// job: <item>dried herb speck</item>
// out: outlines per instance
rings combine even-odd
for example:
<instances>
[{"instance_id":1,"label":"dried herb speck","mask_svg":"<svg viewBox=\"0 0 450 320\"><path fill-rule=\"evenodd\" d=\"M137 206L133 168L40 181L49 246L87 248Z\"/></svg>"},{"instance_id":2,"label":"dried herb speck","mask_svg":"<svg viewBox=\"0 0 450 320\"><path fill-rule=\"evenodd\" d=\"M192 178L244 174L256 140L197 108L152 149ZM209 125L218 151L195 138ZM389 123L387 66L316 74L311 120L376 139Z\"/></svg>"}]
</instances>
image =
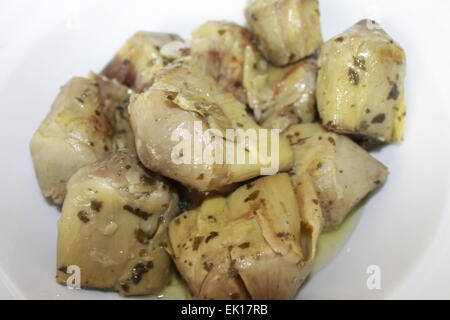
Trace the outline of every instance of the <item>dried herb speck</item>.
<instances>
[{"instance_id":1,"label":"dried herb speck","mask_svg":"<svg viewBox=\"0 0 450 320\"><path fill-rule=\"evenodd\" d=\"M280 232L275 235L279 238L282 238L287 239L289 237L289 233L281 232Z\"/></svg>"},{"instance_id":2,"label":"dried herb speck","mask_svg":"<svg viewBox=\"0 0 450 320\"><path fill-rule=\"evenodd\" d=\"M246 249L250 247L250 243L248 242L244 242L246 243L241 243L243 244L239 245L239 248L244 249Z\"/></svg>"},{"instance_id":3,"label":"dried herb speck","mask_svg":"<svg viewBox=\"0 0 450 320\"><path fill-rule=\"evenodd\" d=\"M93 200L92 202L91 200L90 207L91 209L97 212L100 212L103 204L101 201Z\"/></svg>"},{"instance_id":4,"label":"dried herb speck","mask_svg":"<svg viewBox=\"0 0 450 320\"><path fill-rule=\"evenodd\" d=\"M199 236L201 237L196 237L194 240L193 247L193 251L197 251L200 245L204 238L203 236Z\"/></svg>"},{"instance_id":5,"label":"dried herb speck","mask_svg":"<svg viewBox=\"0 0 450 320\"><path fill-rule=\"evenodd\" d=\"M350 83L356 86L357 85L358 85L360 80L359 75L353 68L349 68L348 73L348 79Z\"/></svg>"},{"instance_id":6,"label":"dried herb speck","mask_svg":"<svg viewBox=\"0 0 450 320\"><path fill-rule=\"evenodd\" d=\"M207 243L214 238L220 235L219 234L218 232L211 232L209 236L205 239L205 243Z\"/></svg>"},{"instance_id":7,"label":"dried herb speck","mask_svg":"<svg viewBox=\"0 0 450 320\"><path fill-rule=\"evenodd\" d=\"M58 271L63 272L61 273L67 274L67 270L68 272L67 267L68 266L63 266L59 268Z\"/></svg>"},{"instance_id":8,"label":"dried herb speck","mask_svg":"<svg viewBox=\"0 0 450 320\"><path fill-rule=\"evenodd\" d=\"M243 201L246 202L252 201L256 199L257 199L259 195L259 191L257 190L253 192Z\"/></svg>"},{"instance_id":9,"label":"dried herb speck","mask_svg":"<svg viewBox=\"0 0 450 320\"><path fill-rule=\"evenodd\" d=\"M142 263L140 263L136 264L132 269L132 274L131 279L133 283L137 285L142 279L143 275L147 273L148 271L154 267L153 262L151 261L146 264Z\"/></svg>"},{"instance_id":10,"label":"dried herb speck","mask_svg":"<svg viewBox=\"0 0 450 320\"><path fill-rule=\"evenodd\" d=\"M81 104L84 104L84 100L82 98L78 97L74 98Z\"/></svg>"},{"instance_id":11,"label":"dried herb speck","mask_svg":"<svg viewBox=\"0 0 450 320\"><path fill-rule=\"evenodd\" d=\"M125 210L142 219L146 221L147 220L153 215L138 208L134 208L128 205L124 205L123 208Z\"/></svg>"},{"instance_id":12,"label":"dried herb speck","mask_svg":"<svg viewBox=\"0 0 450 320\"><path fill-rule=\"evenodd\" d=\"M90 220L88 216L88 213L85 211L79 211L77 215L80 220L84 223L88 223Z\"/></svg>"},{"instance_id":13,"label":"dried herb speck","mask_svg":"<svg viewBox=\"0 0 450 320\"><path fill-rule=\"evenodd\" d=\"M214 265L215 264L211 263L204 262L203 264L203 268L207 271L209 272L210 271L213 269Z\"/></svg>"},{"instance_id":14,"label":"dried herb speck","mask_svg":"<svg viewBox=\"0 0 450 320\"><path fill-rule=\"evenodd\" d=\"M398 87L396 83L395 82L392 86L392 87L388 96L388 100L389 99L397 100L399 96L399 92Z\"/></svg>"},{"instance_id":15,"label":"dried herb speck","mask_svg":"<svg viewBox=\"0 0 450 320\"><path fill-rule=\"evenodd\" d=\"M373 124L383 123L386 117L387 116L383 113L380 114L373 118L372 123Z\"/></svg>"},{"instance_id":16,"label":"dried herb speck","mask_svg":"<svg viewBox=\"0 0 450 320\"><path fill-rule=\"evenodd\" d=\"M144 245L147 245L149 243L149 239L147 233L141 229L139 228L140 229L136 229L134 234L138 242Z\"/></svg>"}]
</instances>

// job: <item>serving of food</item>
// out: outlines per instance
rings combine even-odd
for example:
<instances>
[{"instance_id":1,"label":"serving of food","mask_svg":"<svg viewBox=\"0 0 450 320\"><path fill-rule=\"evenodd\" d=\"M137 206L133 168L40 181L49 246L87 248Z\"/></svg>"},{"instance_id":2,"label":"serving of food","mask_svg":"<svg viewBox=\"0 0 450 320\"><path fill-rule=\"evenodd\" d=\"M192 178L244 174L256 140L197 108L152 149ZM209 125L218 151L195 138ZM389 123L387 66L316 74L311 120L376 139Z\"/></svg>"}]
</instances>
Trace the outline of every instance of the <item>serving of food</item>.
<instances>
[{"instance_id":1,"label":"serving of food","mask_svg":"<svg viewBox=\"0 0 450 320\"><path fill-rule=\"evenodd\" d=\"M388 179L389 168L371 155L371 151L403 140L406 111L405 96L406 53L373 19L361 20L327 41L323 41L319 0L249 0L245 9L246 27L227 21L208 21L193 31L187 40L173 33L139 31L129 38L100 72L68 79L29 144L38 182L44 196L61 208L58 230L56 281L63 285L77 285L85 289L115 291L124 296L159 295L173 281L186 290L184 297L198 299L294 299L311 272L318 253L318 241L323 233L339 229L350 214ZM242 161L225 161L231 149L239 151L241 145ZM196 148L212 154L215 161L208 161ZM73 266L81 272L74 283Z\"/></svg>"}]
</instances>

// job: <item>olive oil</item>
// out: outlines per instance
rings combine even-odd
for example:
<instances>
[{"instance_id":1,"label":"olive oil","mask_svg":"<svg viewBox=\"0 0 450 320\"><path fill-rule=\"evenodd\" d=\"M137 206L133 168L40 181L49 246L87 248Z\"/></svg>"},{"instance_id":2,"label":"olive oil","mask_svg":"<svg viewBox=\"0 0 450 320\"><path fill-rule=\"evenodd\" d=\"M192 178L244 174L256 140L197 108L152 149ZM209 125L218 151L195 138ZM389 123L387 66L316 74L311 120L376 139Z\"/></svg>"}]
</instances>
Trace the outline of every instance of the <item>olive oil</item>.
<instances>
[{"instance_id":1,"label":"olive oil","mask_svg":"<svg viewBox=\"0 0 450 320\"><path fill-rule=\"evenodd\" d=\"M311 275L313 275L319 271L327 265L329 261L333 259L343 248L345 244L350 237L358 221L361 214L362 209L359 207L349 214L343 222L337 229L325 232L320 235L318 242L317 249L317 253L313 269Z\"/></svg>"},{"instance_id":2,"label":"olive oil","mask_svg":"<svg viewBox=\"0 0 450 320\"><path fill-rule=\"evenodd\" d=\"M169 283L161 292L151 296L151 299L172 300L187 300L192 298L189 292L188 288L186 284L182 279L178 272L174 270L169 281Z\"/></svg>"}]
</instances>

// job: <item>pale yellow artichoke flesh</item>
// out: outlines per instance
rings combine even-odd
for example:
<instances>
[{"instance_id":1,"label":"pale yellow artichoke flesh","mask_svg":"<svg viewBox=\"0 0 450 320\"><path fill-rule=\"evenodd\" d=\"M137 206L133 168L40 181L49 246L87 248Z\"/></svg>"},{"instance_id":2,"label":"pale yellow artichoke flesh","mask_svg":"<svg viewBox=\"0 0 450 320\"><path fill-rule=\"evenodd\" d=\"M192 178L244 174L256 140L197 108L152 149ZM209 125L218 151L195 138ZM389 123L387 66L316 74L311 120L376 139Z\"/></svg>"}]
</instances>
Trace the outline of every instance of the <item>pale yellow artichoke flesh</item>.
<instances>
[{"instance_id":1,"label":"pale yellow artichoke flesh","mask_svg":"<svg viewBox=\"0 0 450 320\"><path fill-rule=\"evenodd\" d=\"M283 130L294 124L313 122L316 118L316 87L317 67L315 59L306 59L283 68L275 67L269 64L260 54L249 47L246 52L246 56L244 78L244 86L247 92L247 96L248 104L253 111L256 119L259 124L266 128L277 128Z\"/></svg>"},{"instance_id":2,"label":"pale yellow artichoke flesh","mask_svg":"<svg viewBox=\"0 0 450 320\"><path fill-rule=\"evenodd\" d=\"M30 141L30 147L35 169L39 184L44 196L49 197L57 204L62 204L66 192L66 184L70 177L79 169L105 157L107 153L112 151L114 130L103 113L104 103L102 95L95 81L83 78L72 78L62 89L54 102L51 110Z\"/></svg>"},{"instance_id":3,"label":"pale yellow artichoke flesh","mask_svg":"<svg viewBox=\"0 0 450 320\"><path fill-rule=\"evenodd\" d=\"M151 86L155 72L163 68L166 64L166 59L161 52L162 48L172 42L178 42L182 41L178 35L166 33L141 32L136 33L129 39L125 43L119 50L109 64L108 64L101 73L111 79L116 79L116 80L137 92L142 92Z\"/></svg>"},{"instance_id":4,"label":"pale yellow artichoke flesh","mask_svg":"<svg viewBox=\"0 0 450 320\"><path fill-rule=\"evenodd\" d=\"M237 139L226 140L226 129L241 129L235 133L244 140L246 130L251 129L256 130L261 129L251 117L247 114L245 105L239 102L232 94L224 92L213 79L206 74L188 58L168 66L156 75L155 82L151 89L142 94L133 96L129 108L133 130L135 134L138 155L143 164L148 168L201 191L209 191L221 188L227 185L251 179L261 175L261 169L269 167L260 158L259 148L248 147L242 151L247 160L242 164L226 162L226 148L237 150ZM215 154L221 154L223 162L206 163L202 153L197 156L193 150L190 157L182 151L174 155L180 142L172 139L174 133L179 133L182 137L192 138L193 145L201 146L203 150L218 150ZM273 152L269 150L268 157L279 158L279 171L285 171L291 169L293 158L288 141L284 137L280 137L278 149L274 141L268 133L268 146L274 145ZM208 129L215 129L220 140L205 141L201 135ZM191 160L189 163L174 161L174 157ZM200 123L203 129L197 129L195 125ZM223 140L223 146L217 143ZM250 159L257 159L253 164Z\"/></svg>"},{"instance_id":5,"label":"pale yellow artichoke flesh","mask_svg":"<svg viewBox=\"0 0 450 320\"><path fill-rule=\"evenodd\" d=\"M372 20L362 20L348 30L325 43L321 49L319 60L319 70L317 84L317 98L318 110L323 123L326 127L336 132L353 134L377 139L383 142L397 142L403 139L404 126L406 111L404 95L404 83L406 68L406 58L403 49Z\"/></svg>"},{"instance_id":6,"label":"pale yellow artichoke flesh","mask_svg":"<svg viewBox=\"0 0 450 320\"><path fill-rule=\"evenodd\" d=\"M169 227L169 250L181 274L186 281L195 298L206 299L292 299L311 270L317 239L322 227L322 219L319 205L314 202L317 198L313 187L305 178L303 186L298 188L297 197L287 173L259 179L240 188L228 197L210 197L198 209L186 212L172 221Z\"/></svg>"},{"instance_id":7,"label":"pale yellow artichoke flesh","mask_svg":"<svg viewBox=\"0 0 450 320\"><path fill-rule=\"evenodd\" d=\"M57 281L64 286L71 275L67 271L71 265L81 268L80 286L84 288L118 291L123 295L141 295L155 293L165 287L170 275L170 259L164 249L166 242L168 224L178 211L178 196L172 191L164 180L155 175L150 174L141 168L134 156L122 151L110 155L104 160L83 168L73 175L68 184L68 193L65 200L58 226Z\"/></svg>"},{"instance_id":8,"label":"pale yellow artichoke flesh","mask_svg":"<svg viewBox=\"0 0 450 320\"><path fill-rule=\"evenodd\" d=\"M258 47L267 59L273 64L277 66L284 66L291 63L296 62L314 53L323 43L321 30L319 5L317 0L249 0L247 6L245 13L247 22L255 36Z\"/></svg>"},{"instance_id":9,"label":"pale yellow artichoke flesh","mask_svg":"<svg viewBox=\"0 0 450 320\"><path fill-rule=\"evenodd\" d=\"M196 63L206 71L210 76L216 80L221 88L228 92L232 93L241 103L246 103L246 95L243 80L245 57L245 52L247 48L256 52L256 50L252 42L252 35L247 29L232 22L220 21L211 21L204 24L192 32L190 43L192 57Z\"/></svg>"},{"instance_id":10,"label":"pale yellow artichoke flesh","mask_svg":"<svg viewBox=\"0 0 450 320\"><path fill-rule=\"evenodd\" d=\"M323 213L325 223L324 228L331 229L338 227L355 206L363 200L368 194L377 189L386 181L388 174L388 169L380 162L374 158L366 151L347 137L327 131L318 124L301 124L290 127L286 134L294 150L295 164L291 175L294 185L299 185L301 177L305 174L309 176L316 190Z\"/></svg>"}]
</instances>

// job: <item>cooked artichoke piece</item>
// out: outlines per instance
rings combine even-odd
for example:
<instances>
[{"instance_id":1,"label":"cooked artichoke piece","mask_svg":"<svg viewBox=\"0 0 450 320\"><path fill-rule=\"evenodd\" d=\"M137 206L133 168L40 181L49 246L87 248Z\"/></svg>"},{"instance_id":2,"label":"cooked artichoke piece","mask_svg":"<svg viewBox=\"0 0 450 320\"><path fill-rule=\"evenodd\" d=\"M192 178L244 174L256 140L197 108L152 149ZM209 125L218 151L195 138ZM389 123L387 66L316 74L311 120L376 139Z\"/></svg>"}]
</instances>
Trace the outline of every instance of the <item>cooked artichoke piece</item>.
<instances>
[{"instance_id":1,"label":"cooked artichoke piece","mask_svg":"<svg viewBox=\"0 0 450 320\"><path fill-rule=\"evenodd\" d=\"M89 76L99 87L104 103L103 112L107 119L114 129L113 144L113 150L118 150L127 149L131 152L135 152L135 141L129 119L128 107L132 90L122 85L115 79L111 80L105 77L91 72Z\"/></svg>"},{"instance_id":2,"label":"cooked artichoke piece","mask_svg":"<svg viewBox=\"0 0 450 320\"><path fill-rule=\"evenodd\" d=\"M296 62L314 53L323 43L321 30L319 5L317 0L249 0L247 6L245 13L247 22L256 38L257 46L268 60L276 66L284 66L291 63Z\"/></svg>"},{"instance_id":3,"label":"cooked artichoke piece","mask_svg":"<svg viewBox=\"0 0 450 320\"><path fill-rule=\"evenodd\" d=\"M228 197L213 197L208 199L196 210L187 212L173 220L169 226L169 244L168 248L181 274L186 281L194 297L204 299L292 299L310 271L318 235L321 229L321 216L320 207L314 201L317 197L313 188L306 179L297 200L288 174L278 175L262 178L240 188Z\"/></svg>"},{"instance_id":4,"label":"cooked artichoke piece","mask_svg":"<svg viewBox=\"0 0 450 320\"><path fill-rule=\"evenodd\" d=\"M57 261L57 282L65 285L70 275L67 271L70 266L78 266L81 270L81 287L96 289L118 291L123 295L141 295L153 293L163 288L167 283L170 273L170 259L164 248L167 242L167 226L178 211L178 198L163 179L144 170L135 157L125 151L110 154L106 159L80 169L68 182L68 192L59 222Z\"/></svg>"},{"instance_id":5,"label":"cooked artichoke piece","mask_svg":"<svg viewBox=\"0 0 450 320\"><path fill-rule=\"evenodd\" d=\"M405 118L404 83L406 64L406 57L402 48L372 20L363 20L343 33L324 44L321 50L319 61L319 69L317 85L317 95L318 109L324 125L331 130L341 133L350 133L378 139L384 142L395 142L403 140L403 130Z\"/></svg>"},{"instance_id":6,"label":"cooked artichoke piece","mask_svg":"<svg viewBox=\"0 0 450 320\"><path fill-rule=\"evenodd\" d=\"M204 24L192 33L190 43L192 56L196 63L205 68L206 72L214 78L225 91L233 93L236 98L243 103L246 103L246 94L243 85L243 77L245 57L245 51L248 46L255 51L250 32L245 28L231 22L217 21L212 21Z\"/></svg>"},{"instance_id":7,"label":"cooked artichoke piece","mask_svg":"<svg viewBox=\"0 0 450 320\"><path fill-rule=\"evenodd\" d=\"M131 88L137 92L141 92L151 86L155 72L161 69L165 66L165 60L160 51L162 47L173 41L181 41L180 37L174 34L164 33L138 32L123 45L116 55L103 71L102 74L111 79L115 79L126 86Z\"/></svg>"},{"instance_id":8,"label":"cooked artichoke piece","mask_svg":"<svg viewBox=\"0 0 450 320\"><path fill-rule=\"evenodd\" d=\"M30 143L30 147L36 173L40 187L44 195L51 198L57 204L62 204L66 191L66 184L69 179L78 169L103 158L112 148L112 137L114 133L102 111L104 107L103 99L98 87L94 81L82 78L72 78L61 90L53 105L51 110L34 135Z\"/></svg>"},{"instance_id":9,"label":"cooked artichoke piece","mask_svg":"<svg viewBox=\"0 0 450 320\"><path fill-rule=\"evenodd\" d=\"M267 134L268 148L262 152L258 146L262 139L258 139L261 133L260 128L246 112L245 107L230 94L223 91L212 78L205 74L189 58L169 66L157 74L154 85L145 93L133 96L129 107L132 127L135 134L138 155L143 164L152 171L157 172L201 191L211 191L230 184L254 178L262 174L261 170L274 169L270 174L290 169L294 159L287 139L277 136L273 139L272 131ZM233 138L228 134L227 129L242 129L232 130ZM279 147L275 144L279 137ZM242 161L238 162L240 156Z\"/></svg>"},{"instance_id":10,"label":"cooked artichoke piece","mask_svg":"<svg viewBox=\"0 0 450 320\"><path fill-rule=\"evenodd\" d=\"M292 178L295 186L299 184L299 177L305 174L309 175L316 189L325 220L325 228L329 229L337 227L354 207L370 193L381 186L387 178L388 174L387 168L349 138L325 130L318 124L301 124L290 127L286 134L294 150L295 162Z\"/></svg>"},{"instance_id":11,"label":"cooked artichoke piece","mask_svg":"<svg viewBox=\"0 0 450 320\"><path fill-rule=\"evenodd\" d=\"M306 59L292 65L282 68L275 67L271 65L258 53L248 48L246 52L246 56L244 78L244 86L247 91L247 98L249 106L254 112L255 118L261 126L268 128L277 128L284 130L293 124L302 123L306 123L314 121L316 117L315 102L315 94L317 67L315 59Z\"/></svg>"}]
</instances>

